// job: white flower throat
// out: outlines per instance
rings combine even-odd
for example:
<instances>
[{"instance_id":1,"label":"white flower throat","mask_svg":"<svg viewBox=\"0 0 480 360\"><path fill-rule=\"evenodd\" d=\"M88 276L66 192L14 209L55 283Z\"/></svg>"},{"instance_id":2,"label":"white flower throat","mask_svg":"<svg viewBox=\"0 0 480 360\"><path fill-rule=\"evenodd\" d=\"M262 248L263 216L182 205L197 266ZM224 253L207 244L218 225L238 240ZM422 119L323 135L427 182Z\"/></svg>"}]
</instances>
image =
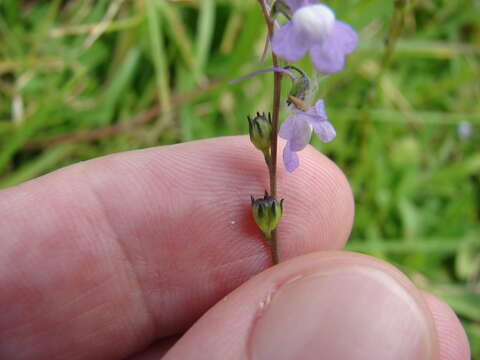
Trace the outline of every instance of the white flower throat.
<instances>
[{"instance_id":1,"label":"white flower throat","mask_svg":"<svg viewBox=\"0 0 480 360\"><path fill-rule=\"evenodd\" d=\"M322 4L315 4L317 5L304 6L295 12L292 18L292 22L297 31L304 35L308 40L321 43L327 39L333 28L335 21L335 15L331 9L327 6Z\"/></svg>"}]
</instances>

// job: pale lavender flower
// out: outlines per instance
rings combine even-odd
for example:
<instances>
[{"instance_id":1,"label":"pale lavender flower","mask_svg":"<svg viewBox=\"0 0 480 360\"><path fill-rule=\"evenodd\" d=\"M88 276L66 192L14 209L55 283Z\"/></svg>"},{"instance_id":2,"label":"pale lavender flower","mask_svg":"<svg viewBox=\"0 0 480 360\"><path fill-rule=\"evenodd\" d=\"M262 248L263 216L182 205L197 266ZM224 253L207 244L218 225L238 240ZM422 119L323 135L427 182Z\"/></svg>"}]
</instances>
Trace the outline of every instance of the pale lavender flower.
<instances>
[{"instance_id":1,"label":"pale lavender flower","mask_svg":"<svg viewBox=\"0 0 480 360\"><path fill-rule=\"evenodd\" d=\"M277 55L289 61L297 61L301 59L309 49L312 62L317 70L325 74L335 73L343 69L345 62L345 56L353 51L357 44L358 38L356 32L347 24L341 21L336 20L333 12L328 6L319 3L315 0L284 0L288 5L293 14L292 18L274 33L271 43L273 52Z\"/></svg>"},{"instance_id":2,"label":"pale lavender flower","mask_svg":"<svg viewBox=\"0 0 480 360\"><path fill-rule=\"evenodd\" d=\"M467 121L462 121L458 124L457 128L457 132L459 137L463 139L469 138L472 134L473 132L473 128L471 123Z\"/></svg>"},{"instance_id":3,"label":"pale lavender flower","mask_svg":"<svg viewBox=\"0 0 480 360\"><path fill-rule=\"evenodd\" d=\"M327 142L331 141L336 135L336 131L332 124L328 121L324 106L324 101L321 99L316 102L315 106L310 107L307 111L303 111L294 107L293 113L284 121L279 132L279 136L287 140L283 153L284 164L287 171L292 172L299 166L299 158L296 153L304 149L309 143L313 129L322 141Z\"/></svg>"}]
</instances>

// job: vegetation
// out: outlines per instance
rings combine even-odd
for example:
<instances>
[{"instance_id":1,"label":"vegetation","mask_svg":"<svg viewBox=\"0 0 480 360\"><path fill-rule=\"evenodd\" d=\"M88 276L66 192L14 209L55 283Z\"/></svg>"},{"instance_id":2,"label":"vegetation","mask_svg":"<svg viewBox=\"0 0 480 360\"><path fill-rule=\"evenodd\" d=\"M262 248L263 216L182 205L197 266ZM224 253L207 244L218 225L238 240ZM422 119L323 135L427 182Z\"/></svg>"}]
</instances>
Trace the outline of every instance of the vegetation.
<instances>
[{"instance_id":1,"label":"vegetation","mask_svg":"<svg viewBox=\"0 0 480 360\"><path fill-rule=\"evenodd\" d=\"M272 75L264 75L230 86L227 81L258 69L265 36L261 14L254 0L199 0L172 2L161 0L111 0L31 1L3 0L0 4L0 186L7 187L71 163L118 151L217 136L247 133L246 113L267 110L271 101ZM314 138L313 145L330 157L345 171L354 189L356 200L356 220L349 248L383 258L397 265L419 285L442 297L453 307L464 323L471 342L474 358L480 358L480 29L478 21L479 1L417 0L392 1L378 0L329 0L339 17L351 23L360 33L360 48L348 58L347 70L321 80L317 93L327 100L327 111L339 134L335 141L325 145ZM308 60L301 67L309 69Z\"/></svg>"}]
</instances>

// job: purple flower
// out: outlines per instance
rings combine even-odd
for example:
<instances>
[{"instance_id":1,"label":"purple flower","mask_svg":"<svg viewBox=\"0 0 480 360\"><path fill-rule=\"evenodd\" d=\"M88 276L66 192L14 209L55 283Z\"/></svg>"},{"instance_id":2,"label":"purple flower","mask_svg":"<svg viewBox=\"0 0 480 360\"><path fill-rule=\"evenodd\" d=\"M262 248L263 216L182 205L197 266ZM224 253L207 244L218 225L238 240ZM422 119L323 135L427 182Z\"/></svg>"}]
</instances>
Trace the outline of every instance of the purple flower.
<instances>
[{"instance_id":1,"label":"purple flower","mask_svg":"<svg viewBox=\"0 0 480 360\"><path fill-rule=\"evenodd\" d=\"M458 124L457 129L458 136L463 139L469 138L472 134L473 132L473 128L471 123L467 121L463 121Z\"/></svg>"},{"instance_id":2,"label":"purple flower","mask_svg":"<svg viewBox=\"0 0 480 360\"><path fill-rule=\"evenodd\" d=\"M288 61L296 61L301 59L309 49L312 62L317 70L325 74L335 73L343 69L345 62L345 56L353 51L357 44L358 38L356 32L346 23L336 20L333 11L327 6L319 3L315 0L283 0L287 2L293 14L292 18L274 33L271 43L273 52Z\"/></svg>"},{"instance_id":3,"label":"purple flower","mask_svg":"<svg viewBox=\"0 0 480 360\"><path fill-rule=\"evenodd\" d=\"M327 120L327 116L324 107L324 102L321 98L314 106L310 107L307 111L303 111L294 107L293 113L283 122L278 135L287 141L283 153L284 164L287 171L292 172L299 166L299 159L296 153L304 149L310 141L312 130L317 134L322 141L329 142L336 136L336 132L332 124Z\"/></svg>"}]
</instances>

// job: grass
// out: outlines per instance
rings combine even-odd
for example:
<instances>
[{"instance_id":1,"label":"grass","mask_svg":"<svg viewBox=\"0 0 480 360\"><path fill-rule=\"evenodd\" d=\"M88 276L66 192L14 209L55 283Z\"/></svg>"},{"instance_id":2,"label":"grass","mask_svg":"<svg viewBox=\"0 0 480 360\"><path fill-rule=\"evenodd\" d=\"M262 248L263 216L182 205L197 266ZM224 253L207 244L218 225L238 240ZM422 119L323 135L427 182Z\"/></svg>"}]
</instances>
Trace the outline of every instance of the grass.
<instances>
[{"instance_id":1,"label":"grass","mask_svg":"<svg viewBox=\"0 0 480 360\"><path fill-rule=\"evenodd\" d=\"M117 0L28 1L4 0L0 5L0 187L11 186L71 163L114 152L210 137L247 133L246 115L270 107L272 76L261 76L233 86L226 81L258 68L265 33L260 12L254 0L201 0L172 3L160 0L129 1ZM454 308L466 327L475 359L480 359L480 64L480 28L478 21L479 3L474 1L421 0L405 2L394 12L393 0L330 0L329 4L335 8L339 17L353 24L362 37L359 49L349 57L346 70L322 80L317 95L325 97L330 118L337 128L338 136L332 143L322 144L314 139L312 144L333 159L347 174L355 193L357 210L350 249L374 255L396 264L419 285L442 297ZM460 138L457 131L460 122L471 123L473 134L467 138ZM300 64L309 71L308 59ZM396 31L403 22L404 32Z\"/></svg>"}]
</instances>

